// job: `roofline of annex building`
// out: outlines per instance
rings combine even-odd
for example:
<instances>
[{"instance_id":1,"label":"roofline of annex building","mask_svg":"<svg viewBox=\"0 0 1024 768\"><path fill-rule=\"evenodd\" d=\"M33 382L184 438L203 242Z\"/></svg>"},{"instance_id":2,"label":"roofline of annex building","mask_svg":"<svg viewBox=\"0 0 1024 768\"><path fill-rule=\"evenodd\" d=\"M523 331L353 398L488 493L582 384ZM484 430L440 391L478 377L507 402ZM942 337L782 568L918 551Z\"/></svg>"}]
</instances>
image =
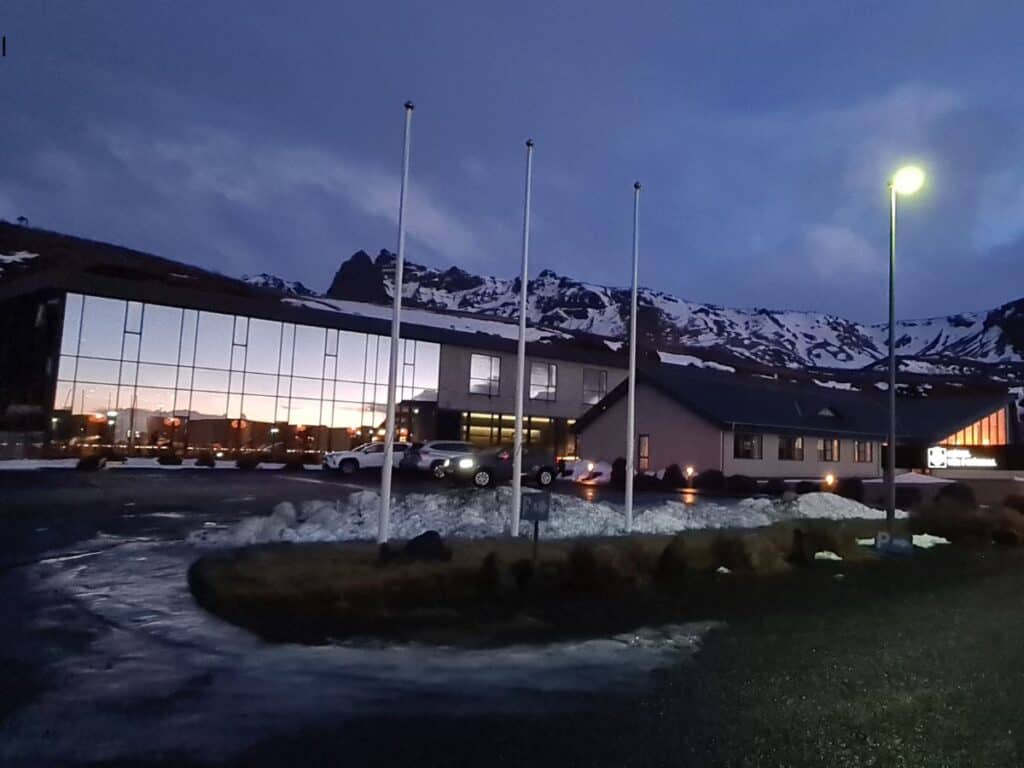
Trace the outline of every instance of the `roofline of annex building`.
<instances>
[{"instance_id":1,"label":"roofline of annex building","mask_svg":"<svg viewBox=\"0 0 1024 768\"><path fill-rule=\"evenodd\" d=\"M387 336L391 333L390 307L366 303L367 311L385 312L389 317L374 317L327 307L335 300L324 296L301 296L280 292L180 262L115 245L39 230L28 230L24 248L45 258L47 240L62 250L79 248L93 252L81 255L86 264L52 264L0 282L0 302L39 292L75 293L209 311ZM516 353L518 324L507 319L464 313L448 313L407 305L403 310L401 337L485 351ZM587 363L615 368L626 368L626 354L608 349L600 338L579 333L575 335L531 325L532 330L550 331L554 340L527 342L527 354L532 357ZM504 326L515 332L510 337L418 324L407 316L423 312L443 323L449 320L453 323L476 321ZM92 271L96 266L103 270L134 270L132 277ZM301 306L299 302L324 302L325 308ZM23 229L0 221L0 232L7 228ZM194 284L202 281L210 281L199 289ZM343 304L362 304L346 300Z\"/></svg>"},{"instance_id":2,"label":"roofline of annex building","mask_svg":"<svg viewBox=\"0 0 1024 768\"><path fill-rule=\"evenodd\" d=\"M674 388L647 369L637 368L637 381L651 386L673 401L723 430L760 430L782 435L835 436L881 440L887 439L887 432L882 422L877 430L846 428L839 424L829 428L812 425L798 427L771 423L767 420L757 422L723 419L699 407L677 392ZM1011 407L1013 399L1010 393L993 395L985 399L975 396L979 403L978 409L961 418L956 419L926 434L897 430L897 438L906 442L934 442L970 425L1001 407ZM573 431L578 434L603 415L607 409L627 395L628 378L608 392L605 397L579 417L573 427ZM688 372L690 383L699 386L712 386L724 376L734 377L738 374L724 374L712 371ZM780 384L772 382L756 383L750 382L752 391L761 387L783 389L795 393L811 391L820 394L806 386ZM872 394L847 392L836 399L860 398L878 408L883 415L887 413L883 408L884 404ZM942 403L949 398L927 399L941 412ZM1008 418L1007 425L1012 432L1013 426Z\"/></svg>"}]
</instances>

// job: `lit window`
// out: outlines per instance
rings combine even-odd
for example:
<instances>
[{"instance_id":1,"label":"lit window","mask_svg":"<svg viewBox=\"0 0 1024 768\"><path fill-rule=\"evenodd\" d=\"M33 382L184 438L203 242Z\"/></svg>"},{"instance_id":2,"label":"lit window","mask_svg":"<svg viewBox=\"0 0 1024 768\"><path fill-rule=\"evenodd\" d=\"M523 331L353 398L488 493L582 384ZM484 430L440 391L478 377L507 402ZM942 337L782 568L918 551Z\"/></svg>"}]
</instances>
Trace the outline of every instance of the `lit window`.
<instances>
[{"instance_id":1,"label":"lit window","mask_svg":"<svg viewBox=\"0 0 1024 768\"><path fill-rule=\"evenodd\" d=\"M587 368L583 368L583 403L587 405L591 405L595 404L605 397L607 393L607 371L599 369Z\"/></svg>"},{"instance_id":2,"label":"lit window","mask_svg":"<svg viewBox=\"0 0 1024 768\"><path fill-rule=\"evenodd\" d=\"M478 354L472 354L470 364L469 390L471 394L480 394L492 397L499 395L500 391L500 357Z\"/></svg>"},{"instance_id":3,"label":"lit window","mask_svg":"<svg viewBox=\"0 0 1024 768\"><path fill-rule=\"evenodd\" d=\"M532 363L530 381L530 400L556 400L557 367L554 363Z\"/></svg>"},{"instance_id":4,"label":"lit window","mask_svg":"<svg viewBox=\"0 0 1024 768\"><path fill-rule=\"evenodd\" d=\"M784 436L779 436L778 455L779 460L790 461L803 461L804 457L804 446L802 437Z\"/></svg>"},{"instance_id":5,"label":"lit window","mask_svg":"<svg viewBox=\"0 0 1024 768\"><path fill-rule=\"evenodd\" d=\"M763 442L762 435L749 433L736 433L734 437L734 458L743 459L760 460L762 457L762 448Z\"/></svg>"},{"instance_id":6,"label":"lit window","mask_svg":"<svg viewBox=\"0 0 1024 768\"><path fill-rule=\"evenodd\" d=\"M648 471L650 467L649 438L649 434L640 434L638 440L638 470L642 472Z\"/></svg>"},{"instance_id":7,"label":"lit window","mask_svg":"<svg viewBox=\"0 0 1024 768\"><path fill-rule=\"evenodd\" d=\"M818 439L817 444L817 453L818 461L825 462L838 462L840 459L840 445L838 439Z\"/></svg>"},{"instance_id":8,"label":"lit window","mask_svg":"<svg viewBox=\"0 0 1024 768\"><path fill-rule=\"evenodd\" d=\"M854 460L858 463L872 463L874 459L873 443L870 441L861 441L859 440L854 442Z\"/></svg>"}]
</instances>

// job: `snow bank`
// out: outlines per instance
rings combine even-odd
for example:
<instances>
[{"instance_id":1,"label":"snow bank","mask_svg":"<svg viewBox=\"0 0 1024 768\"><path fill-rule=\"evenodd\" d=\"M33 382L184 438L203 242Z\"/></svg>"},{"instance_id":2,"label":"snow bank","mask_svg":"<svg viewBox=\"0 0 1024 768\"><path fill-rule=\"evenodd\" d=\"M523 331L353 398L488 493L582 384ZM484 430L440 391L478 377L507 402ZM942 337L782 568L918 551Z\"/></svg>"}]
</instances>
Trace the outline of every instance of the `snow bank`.
<instances>
[{"instance_id":1,"label":"snow bank","mask_svg":"<svg viewBox=\"0 0 1024 768\"><path fill-rule=\"evenodd\" d=\"M247 518L228 528L199 530L188 536L192 544L216 546L241 546L260 543L372 540L377 533L380 498L375 491L361 490L335 501L303 501L298 508L289 502L280 503L269 516ZM790 519L823 518L830 519L883 518L885 513L832 494L813 492L788 503L766 498L746 499L728 506L707 500L692 504L668 500L636 511L633 530L642 534L673 534L684 530L759 527ZM444 537L475 538L509 534L510 488L500 487L492 490L458 489L442 493L410 493L396 499L392 509L392 537L407 540L427 530L436 530ZM624 515L621 505L604 502L590 502L572 495L552 493L549 521L541 524L543 538L622 535L624 531ZM522 525L522 536L532 535L531 525Z\"/></svg>"}]
</instances>

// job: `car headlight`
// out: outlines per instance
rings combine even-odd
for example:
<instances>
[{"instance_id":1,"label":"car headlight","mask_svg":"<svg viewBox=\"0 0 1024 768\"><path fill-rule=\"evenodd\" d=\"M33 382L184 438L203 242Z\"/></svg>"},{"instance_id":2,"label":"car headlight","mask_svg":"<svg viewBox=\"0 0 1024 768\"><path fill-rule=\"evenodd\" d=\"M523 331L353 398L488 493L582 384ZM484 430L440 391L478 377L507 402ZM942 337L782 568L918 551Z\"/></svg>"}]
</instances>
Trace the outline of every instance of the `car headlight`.
<instances>
[{"instance_id":1,"label":"car headlight","mask_svg":"<svg viewBox=\"0 0 1024 768\"><path fill-rule=\"evenodd\" d=\"M588 462L586 466L587 468L587 472L593 472L595 468L595 466L594 462Z\"/></svg>"},{"instance_id":2,"label":"car headlight","mask_svg":"<svg viewBox=\"0 0 1024 768\"><path fill-rule=\"evenodd\" d=\"M451 460L446 458L443 462L442 466L447 467L451 466Z\"/></svg>"},{"instance_id":3,"label":"car headlight","mask_svg":"<svg viewBox=\"0 0 1024 768\"><path fill-rule=\"evenodd\" d=\"M466 457L458 460L458 465L460 469L468 469L473 468L475 461L471 458Z\"/></svg>"}]
</instances>

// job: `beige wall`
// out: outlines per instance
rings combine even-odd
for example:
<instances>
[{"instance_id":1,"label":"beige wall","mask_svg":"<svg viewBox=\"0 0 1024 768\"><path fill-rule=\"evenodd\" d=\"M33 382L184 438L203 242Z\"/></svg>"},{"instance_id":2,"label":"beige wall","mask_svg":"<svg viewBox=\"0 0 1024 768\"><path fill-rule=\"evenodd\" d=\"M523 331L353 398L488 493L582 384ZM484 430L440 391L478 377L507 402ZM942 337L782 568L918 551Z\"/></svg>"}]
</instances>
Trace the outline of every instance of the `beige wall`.
<instances>
[{"instance_id":1,"label":"beige wall","mask_svg":"<svg viewBox=\"0 0 1024 768\"><path fill-rule=\"evenodd\" d=\"M722 470L726 474L741 474L759 478L773 477L790 478L820 478L830 473L840 477L876 477L880 475L880 445L874 442L873 463L854 462L854 440L840 439L840 460L836 462L818 462L817 457L817 437L804 437L804 461L779 461L778 456L778 435L762 434L762 460L733 459L734 432L722 430L647 384L640 383L637 390L635 440L642 434L650 435L650 470L658 470L673 464L694 466L698 472L710 468ZM586 459L610 461L625 455L626 398L622 398L582 431L579 438L579 454Z\"/></svg>"},{"instance_id":2,"label":"beige wall","mask_svg":"<svg viewBox=\"0 0 1024 768\"><path fill-rule=\"evenodd\" d=\"M878 441L874 442L872 463L854 462L854 439L840 439L839 462L819 462L817 458L817 437L804 437L804 461L778 460L779 436L770 434L762 434L762 460L737 459L733 457L734 433L730 431L725 433L725 464L723 471L727 474L740 474L755 477L810 478L821 478L830 473L838 477L876 477L880 475L880 459L881 449Z\"/></svg>"},{"instance_id":3,"label":"beige wall","mask_svg":"<svg viewBox=\"0 0 1024 768\"><path fill-rule=\"evenodd\" d=\"M445 409L494 413L513 413L516 377L516 355L441 345L438 406ZM526 356L526 395L524 399L524 411L526 415L576 419L591 406L583 404L583 368L593 368L607 371L607 392L611 390L626 377L625 370L612 368L602 365L556 360ZM473 353L496 356L501 359L499 394L493 397L469 393L470 360ZM530 362L554 363L557 367L556 386L556 397L555 401L529 400Z\"/></svg>"},{"instance_id":4,"label":"beige wall","mask_svg":"<svg viewBox=\"0 0 1024 768\"><path fill-rule=\"evenodd\" d=\"M721 430L715 425L694 414L649 385L640 382L637 389L635 435L646 434L650 435L650 469L657 470L676 463L681 467L694 466L698 472L710 468L721 469ZM611 462L625 454L626 398L621 398L581 433L579 441L579 455L587 459Z\"/></svg>"}]
</instances>

